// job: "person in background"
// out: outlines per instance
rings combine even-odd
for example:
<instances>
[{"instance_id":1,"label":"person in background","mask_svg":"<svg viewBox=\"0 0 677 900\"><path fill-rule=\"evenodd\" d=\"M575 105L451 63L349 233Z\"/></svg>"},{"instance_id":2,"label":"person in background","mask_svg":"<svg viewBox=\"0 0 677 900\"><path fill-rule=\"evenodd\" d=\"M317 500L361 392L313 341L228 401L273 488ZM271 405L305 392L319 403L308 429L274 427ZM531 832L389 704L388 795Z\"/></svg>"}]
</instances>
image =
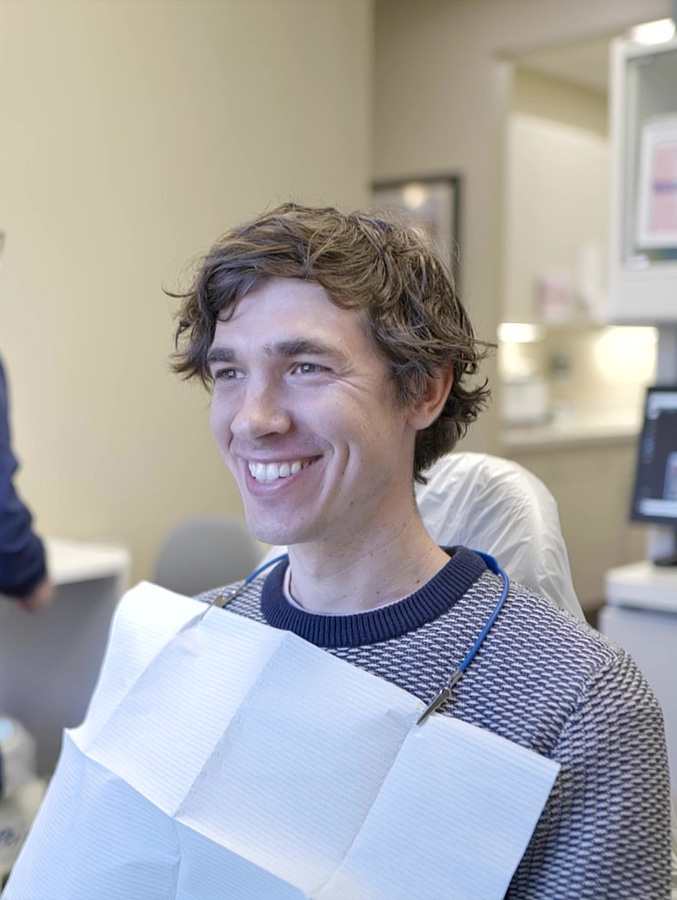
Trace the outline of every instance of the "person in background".
<instances>
[{"instance_id":1,"label":"person in background","mask_svg":"<svg viewBox=\"0 0 677 900\"><path fill-rule=\"evenodd\" d=\"M9 401L5 373L0 359L0 594L13 598L25 609L35 611L45 607L51 602L54 592L54 586L47 574L44 547L41 540L32 530L32 515L16 491L13 480L18 464L12 449L9 419Z\"/></svg>"}]
</instances>

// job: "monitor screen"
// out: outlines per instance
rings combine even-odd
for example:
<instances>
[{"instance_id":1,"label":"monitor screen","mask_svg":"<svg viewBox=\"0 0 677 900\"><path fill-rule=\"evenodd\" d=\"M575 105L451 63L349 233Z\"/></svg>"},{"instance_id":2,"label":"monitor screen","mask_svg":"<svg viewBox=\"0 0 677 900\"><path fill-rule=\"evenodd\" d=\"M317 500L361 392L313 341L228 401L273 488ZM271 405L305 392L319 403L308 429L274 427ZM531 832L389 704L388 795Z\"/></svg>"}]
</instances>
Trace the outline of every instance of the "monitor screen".
<instances>
[{"instance_id":1,"label":"monitor screen","mask_svg":"<svg viewBox=\"0 0 677 900\"><path fill-rule=\"evenodd\" d=\"M647 389L642 431L640 437L631 512L631 518L636 521L660 523L677 527L677 386L654 386Z\"/></svg>"}]
</instances>

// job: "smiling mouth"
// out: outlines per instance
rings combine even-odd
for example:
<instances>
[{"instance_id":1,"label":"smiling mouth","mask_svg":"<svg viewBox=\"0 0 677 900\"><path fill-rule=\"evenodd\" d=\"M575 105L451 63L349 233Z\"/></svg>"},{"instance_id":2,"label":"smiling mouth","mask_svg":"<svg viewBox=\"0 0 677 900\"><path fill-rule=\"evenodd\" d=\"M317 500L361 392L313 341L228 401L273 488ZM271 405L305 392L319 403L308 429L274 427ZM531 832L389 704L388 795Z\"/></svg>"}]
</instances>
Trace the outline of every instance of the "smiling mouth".
<instances>
[{"instance_id":1,"label":"smiling mouth","mask_svg":"<svg viewBox=\"0 0 677 900\"><path fill-rule=\"evenodd\" d=\"M251 476L259 483L270 483L297 473L311 465L315 460L311 459L309 460L299 460L287 461L279 463L272 462L268 463L263 463L249 462L248 466Z\"/></svg>"}]
</instances>

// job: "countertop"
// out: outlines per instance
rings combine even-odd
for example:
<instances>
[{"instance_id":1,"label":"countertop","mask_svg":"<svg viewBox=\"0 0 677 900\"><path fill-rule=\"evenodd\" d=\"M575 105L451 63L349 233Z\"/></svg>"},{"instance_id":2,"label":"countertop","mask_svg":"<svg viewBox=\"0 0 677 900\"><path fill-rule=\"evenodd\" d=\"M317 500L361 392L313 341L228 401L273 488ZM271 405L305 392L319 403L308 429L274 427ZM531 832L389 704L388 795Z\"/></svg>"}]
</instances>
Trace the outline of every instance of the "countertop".
<instances>
[{"instance_id":1,"label":"countertop","mask_svg":"<svg viewBox=\"0 0 677 900\"><path fill-rule=\"evenodd\" d=\"M636 410L621 410L612 412L591 412L575 414L548 422L525 426L504 428L501 432L501 439L504 450L513 453L517 451L553 450L578 446L589 446L631 442L637 439L641 428L641 416Z\"/></svg>"},{"instance_id":2,"label":"countertop","mask_svg":"<svg viewBox=\"0 0 677 900\"><path fill-rule=\"evenodd\" d=\"M93 580L109 577L121 577L127 579L131 562L131 554L127 548L120 545L92 543L50 538L46 538L45 543L47 555L48 569L52 578L57 585Z\"/></svg>"}]
</instances>

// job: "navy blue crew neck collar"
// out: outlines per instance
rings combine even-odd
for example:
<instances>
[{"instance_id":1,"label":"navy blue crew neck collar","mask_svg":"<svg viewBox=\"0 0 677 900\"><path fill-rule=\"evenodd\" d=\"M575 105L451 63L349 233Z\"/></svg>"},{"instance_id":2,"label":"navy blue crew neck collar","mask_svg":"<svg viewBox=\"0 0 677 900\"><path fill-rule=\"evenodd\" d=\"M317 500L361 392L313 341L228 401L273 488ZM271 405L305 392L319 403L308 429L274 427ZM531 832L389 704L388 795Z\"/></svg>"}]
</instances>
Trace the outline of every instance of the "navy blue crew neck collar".
<instances>
[{"instance_id":1,"label":"navy blue crew neck collar","mask_svg":"<svg viewBox=\"0 0 677 900\"><path fill-rule=\"evenodd\" d=\"M287 560L280 562L268 575L262 588L261 609L267 623L273 627L289 631L322 648L353 647L381 642L398 637L436 619L462 597L487 568L481 557L464 547L444 548L451 558L438 574L417 591L400 601L375 610L345 615L327 615L312 613L291 605L284 596L283 583Z\"/></svg>"}]
</instances>

